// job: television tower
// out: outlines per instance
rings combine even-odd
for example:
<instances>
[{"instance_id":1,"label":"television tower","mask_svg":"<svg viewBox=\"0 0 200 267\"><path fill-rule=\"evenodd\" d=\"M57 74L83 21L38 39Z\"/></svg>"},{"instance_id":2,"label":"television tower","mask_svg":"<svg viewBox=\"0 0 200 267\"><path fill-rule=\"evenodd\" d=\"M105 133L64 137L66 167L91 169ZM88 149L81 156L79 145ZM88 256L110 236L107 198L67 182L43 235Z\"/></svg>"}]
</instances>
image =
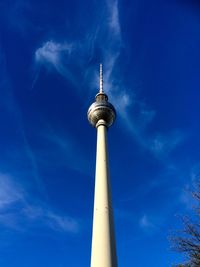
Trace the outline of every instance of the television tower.
<instances>
[{"instance_id":1,"label":"television tower","mask_svg":"<svg viewBox=\"0 0 200 267\"><path fill-rule=\"evenodd\" d=\"M92 242L91 261L91 267L117 267L117 260L114 227L113 213L111 199L111 190L110 186L108 157L107 144L107 129L111 126L114 121L116 116L116 112L112 104L108 102L108 96L104 93L103 88L103 83L102 64L100 64L100 87L99 92L96 96L96 101L90 106L87 114L89 122L97 129L97 139L96 162L95 187L93 222Z\"/></svg>"}]
</instances>

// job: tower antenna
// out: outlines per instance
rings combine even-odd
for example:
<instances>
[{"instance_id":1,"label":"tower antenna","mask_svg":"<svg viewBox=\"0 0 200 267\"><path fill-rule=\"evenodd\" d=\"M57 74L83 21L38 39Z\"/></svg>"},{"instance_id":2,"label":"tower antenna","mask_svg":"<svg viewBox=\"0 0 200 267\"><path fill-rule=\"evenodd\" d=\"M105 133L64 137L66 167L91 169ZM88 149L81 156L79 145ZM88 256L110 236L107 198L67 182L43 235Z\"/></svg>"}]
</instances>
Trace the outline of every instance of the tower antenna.
<instances>
[{"instance_id":1,"label":"tower antenna","mask_svg":"<svg viewBox=\"0 0 200 267\"><path fill-rule=\"evenodd\" d=\"M102 64L100 64L100 86L99 93L103 93L103 77Z\"/></svg>"}]
</instances>

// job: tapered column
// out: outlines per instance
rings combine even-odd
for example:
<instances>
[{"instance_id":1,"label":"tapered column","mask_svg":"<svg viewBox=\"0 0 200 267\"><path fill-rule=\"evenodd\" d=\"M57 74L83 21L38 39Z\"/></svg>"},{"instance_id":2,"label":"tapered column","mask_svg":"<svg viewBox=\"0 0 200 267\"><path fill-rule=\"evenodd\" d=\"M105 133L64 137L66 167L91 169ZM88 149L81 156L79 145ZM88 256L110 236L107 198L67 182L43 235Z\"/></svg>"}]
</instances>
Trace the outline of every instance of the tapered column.
<instances>
[{"instance_id":1,"label":"tapered column","mask_svg":"<svg viewBox=\"0 0 200 267\"><path fill-rule=\"evenodd\" d=\"M98 121L96 126L97 130L97 140L96 163L95 188L94 210L93 217L93 223L92 244L91 267L117 267L117 259L116 252L114 231L113 214L111 200L111 196L109 176L108 160L107 143L107 131L106 122L102 119Z\"/></svg>"},{"instance_id":2,"label":"tapered column","mask_svg":"<svg viewBox=\"0 0 200 267\"><path fill-rule=\"evenodd\" d=\"M87 115L89 121L97 130L97 140L96 163L95 188L93 223L92 243L91 262L91 267L117 267L117 260L115 243L113 214L111 200L111 196L109 176L109 169L107 147L107 128L111 126L114 121L116 116L116 112L114 107L108 100L108 96L104 93L103 88L103 81L102 66L100 63L100 85L99 92L95 98L95 102L89 107Z\"/></svg>"}]
</instances>

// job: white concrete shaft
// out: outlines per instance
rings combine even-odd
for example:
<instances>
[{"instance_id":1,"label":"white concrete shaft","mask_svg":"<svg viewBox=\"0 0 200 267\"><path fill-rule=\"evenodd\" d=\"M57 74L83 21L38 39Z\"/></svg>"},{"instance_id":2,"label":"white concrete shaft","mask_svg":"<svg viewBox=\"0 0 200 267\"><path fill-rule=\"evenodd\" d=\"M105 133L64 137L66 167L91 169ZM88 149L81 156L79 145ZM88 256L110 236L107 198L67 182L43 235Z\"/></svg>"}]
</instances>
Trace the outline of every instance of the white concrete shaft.
<instances>
[{"instance_id":1,"label":"white concrete shaft","mask_svg":"<svg viewBox=\"0 0 200 267\"><path fill-rule=\"evenodd\" d=\"M113 214L111 200L111 196L108 165L107 144L107 129L105 125L105 122L101 120L97 129L97 143L96 166L95 189L94 209L93 220L92 248L91 259L91 267L117 267L116 245L115 244Z\"/></svg>"}]
</instances>

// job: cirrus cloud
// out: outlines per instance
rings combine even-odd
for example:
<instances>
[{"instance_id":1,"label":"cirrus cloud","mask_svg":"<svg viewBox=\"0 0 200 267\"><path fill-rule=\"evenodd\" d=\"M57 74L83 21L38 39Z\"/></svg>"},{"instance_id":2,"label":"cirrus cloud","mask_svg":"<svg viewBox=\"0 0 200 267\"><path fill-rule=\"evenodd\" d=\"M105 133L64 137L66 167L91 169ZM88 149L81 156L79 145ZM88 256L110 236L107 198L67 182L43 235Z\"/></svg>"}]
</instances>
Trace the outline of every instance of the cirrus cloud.
<instances>
[{"instance_id":1,"label":"cirrus cloud","mask_svg":"<svg viewBox=\"0 0 200 267\"><path fill-rule=\"evenodd\" d=\"M14 179L11 175L5 174L0 173L0 225L8 228L15 229L29 229L30 225L35 226L40 226L47 227L52 230L56 231L60 231L68 233L78 233L80 228L77 220L76 219L66 215L62 215L52 209L46 204L42 202L36 204L25 191L23 187L16 183Z\"/></svg>"}]
</instances>

